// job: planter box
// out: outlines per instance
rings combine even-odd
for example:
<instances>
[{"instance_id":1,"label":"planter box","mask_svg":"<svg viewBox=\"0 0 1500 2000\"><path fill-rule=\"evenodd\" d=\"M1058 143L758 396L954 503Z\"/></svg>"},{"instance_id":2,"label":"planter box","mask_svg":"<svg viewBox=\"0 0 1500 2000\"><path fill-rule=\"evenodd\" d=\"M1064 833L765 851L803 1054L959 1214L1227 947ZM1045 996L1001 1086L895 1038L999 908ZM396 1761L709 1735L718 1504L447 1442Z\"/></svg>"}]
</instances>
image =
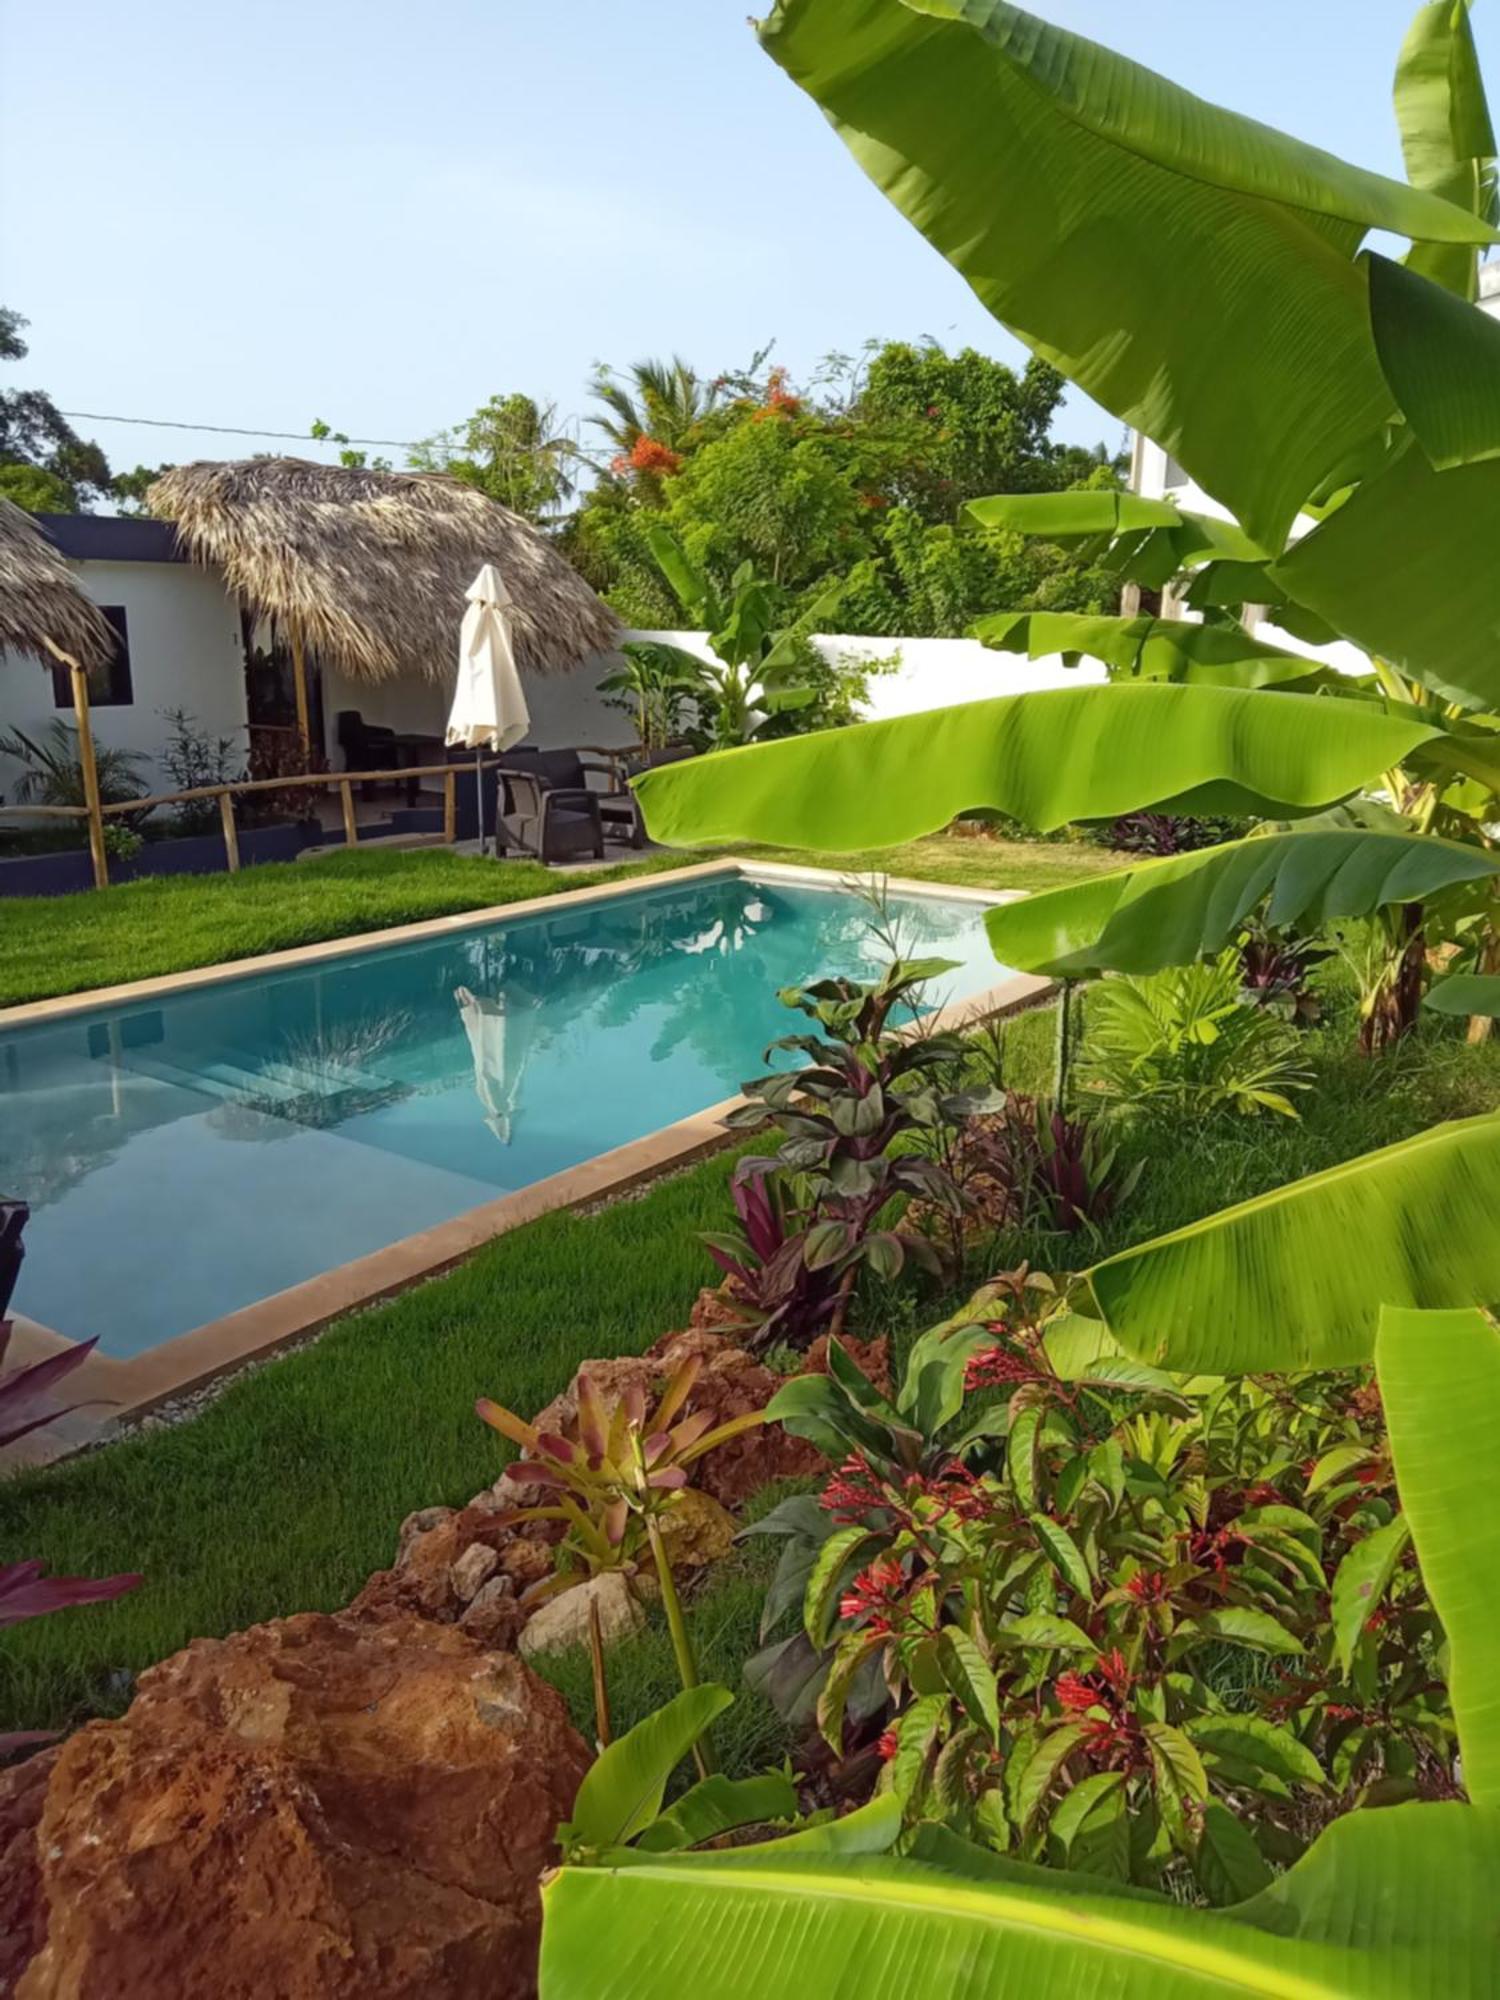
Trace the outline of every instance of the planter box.
<instances>
[{"instance_id":1,"label":"planter box","mask_svg":"<svg viewBox=\"0 0 1500 2000\"><path fill-rule=\"evenodd\" d=\"M153 876L218 873L226 868L223 838L215 833L149 842L131 860L110 859L109 870L112 885ZM0 896L66 895L93 888L92 864L86 848L42 854L21 855L0 859ZM314 821L242 830L238 836L241 865L293 860L308 846L325 842L326 836Z\"/></svg>"}]
</instances>

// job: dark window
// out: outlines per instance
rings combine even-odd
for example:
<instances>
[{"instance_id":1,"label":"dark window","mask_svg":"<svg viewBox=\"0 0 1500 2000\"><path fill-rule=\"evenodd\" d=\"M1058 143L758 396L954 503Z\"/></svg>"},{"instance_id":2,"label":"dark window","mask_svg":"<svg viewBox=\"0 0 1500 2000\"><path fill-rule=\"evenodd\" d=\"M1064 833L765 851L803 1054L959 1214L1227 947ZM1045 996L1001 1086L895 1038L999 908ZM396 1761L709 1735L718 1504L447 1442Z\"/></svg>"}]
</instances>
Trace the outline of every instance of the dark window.
<instances>
[{"instance_id":1,"label":"dark window","mask_svg":"<svg viewBox=\"0 0 1500 2000\"><path fill-rule=\"evenodd\" d=\"M99 606L99 610L117 635L113 657L102 666L89 670L89 694L91 706L98 707L129 705L133 703L133 692L126 611L124 606ZM73 705L70 669L56 662L52 668L55 708L72 709Z\"/></svg>"},{"instance_id":2,"label":"dark window","mask_svg":"<svg viewBox=\"0 0 1500 2000\"><path fill-rule=\"evenodd\" d=\"M1169 491L1182 489L1190 483L1189 476L1180 463L1173 457L1169 455L1166 462L1166 469L1164 481L1165 488Z\"/></svg>"}]
</instances>

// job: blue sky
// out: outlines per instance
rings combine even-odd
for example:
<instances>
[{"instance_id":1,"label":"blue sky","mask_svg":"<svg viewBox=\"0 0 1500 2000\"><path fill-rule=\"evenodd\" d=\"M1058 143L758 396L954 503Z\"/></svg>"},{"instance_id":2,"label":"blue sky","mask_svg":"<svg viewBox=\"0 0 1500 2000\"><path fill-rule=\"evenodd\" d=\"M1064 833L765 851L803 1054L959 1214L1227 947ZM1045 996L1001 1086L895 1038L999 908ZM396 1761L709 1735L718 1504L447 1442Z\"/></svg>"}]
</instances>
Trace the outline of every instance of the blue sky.
<instances>
[{"instance_id":1,"label":"blue sky","mask_svg":"<svg viewBox=\"0 0 1500 2000\"><path fill-rule=\"evenodd\" d=\"M971 343L1012 359L1020 350L860 174L814 108L758 49L740 0L259 0L235 9L179 0L78 0L49 8L0 0L0 296L32 320L30 359L6 370L6 384L46 387L64 408L300 431L318 416L353 434L411 440L459 419L490 394L520 388L581 413L591 364L678 349L708 373L743 362L770 337L793 374L872 335ZM1380 170L1400 172L1388 83L1412 0L1051 0L1050 17L1164 70L1189 87ZM268 443L81 422L119 465L272 448ZM1063 430L1088 442L1120 428L1076 397ZM1480 0L1475 22L1492 75L1500 47L1495 0Z\"/></svg>"}]
</instances>

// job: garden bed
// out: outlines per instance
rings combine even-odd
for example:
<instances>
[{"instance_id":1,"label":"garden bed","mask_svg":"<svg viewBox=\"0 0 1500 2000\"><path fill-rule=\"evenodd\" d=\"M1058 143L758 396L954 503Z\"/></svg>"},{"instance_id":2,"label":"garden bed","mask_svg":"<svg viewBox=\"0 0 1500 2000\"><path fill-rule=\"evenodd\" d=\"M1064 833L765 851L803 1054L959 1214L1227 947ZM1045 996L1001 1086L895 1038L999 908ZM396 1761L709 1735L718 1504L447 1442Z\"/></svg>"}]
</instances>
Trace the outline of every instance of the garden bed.
<instances>
[{"instance_id":1,"label":"garden bed","mask_svg":"<svg viewBox=\"0 0 1500 2000\"><path fill-rule=\"evenodd\" d=\"M140 1569L148 1584L117 1603L35 1622L10 1634L0 1675L0 1718L6 1726L57 1724L124 1704L131 1674L198 1635L223 1633L258 1619L346 1602L368 1573L389 1561L398 1522L418 1506L462 1503L497 1471L495 1440L471 1415L476 1395L528 1412L540 1408L587 1358L639 1352L686 1318L699 1288L714 1275L696 1232L723 1226L731 1161L721 1157L594 1214L549 1216L489 1246L459 1270L333 1328L320 1341L239 1381L192 1423L145 1435L0 1488L0 1538L66 1572ZM1352 1051L1352 1000L1344 1000L1307 1039L1318 1078L1299 1120L1216 1118L1185 1126L1170 1153L1144 1134L1124 1147L1146 1161L1136 1193L1087 1254L1107 1254L1440 1122L1500 1107L1500 1045L1469 1047L1455 1027L1429 1026L1393 1056L1372 1064ZM1051 1054L1052 1010L1037 1011L1008 1030L1007 1071L1020 1088L1044 1083ZM897 1346L961 1295L877 1296L867 1309ZM671 1665L660 1635L641 1647L635 1677L643 1706L668 1691ZM1051 1267L1063 1261L1056 1238L1012 1241L1005 1257Z\"/></svg>"}]
</instances>

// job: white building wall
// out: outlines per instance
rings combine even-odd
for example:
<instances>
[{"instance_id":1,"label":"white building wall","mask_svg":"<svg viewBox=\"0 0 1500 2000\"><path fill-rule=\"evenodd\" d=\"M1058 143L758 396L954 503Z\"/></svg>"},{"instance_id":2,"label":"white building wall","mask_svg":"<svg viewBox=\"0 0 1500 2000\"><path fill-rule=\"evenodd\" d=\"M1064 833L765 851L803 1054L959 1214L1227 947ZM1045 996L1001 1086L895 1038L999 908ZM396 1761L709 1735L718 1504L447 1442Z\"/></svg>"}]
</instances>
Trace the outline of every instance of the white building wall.
<instances>
[{"instance_id":1,"label":"white building wall","mask_svg":"<svg viewBox=\"0 0 1500 2000\"><path fill-rule=\"evenodd\" d=\"M216 572L185 563L89 561L71 565L82 588L96 603L125 608L133 695L131 704L95 707L90 713L97 745L140 752L147 760L140 774L154 790L167 782L157 760L168 733L163 711L183 707L213 736L231 736L242 753L247 748L244 662L238 613ZM18 729L35 738L56 718L72 723L74 711L55 707L51 669L27 655L0 655L0 731ZM0 793L11 802L22 766L0 756Z\"/></svg>"},{"instance_id":2,"label":"white building wall","mask_svg":"<svg viewBox=\"0 0 1500 2000\"><path fill-rule=\"evenodd\" d=\"M526 743L541 748L596 746L603 748L627 747L636 737L628 717L608 704L597 683L623 664L621 654L611 652L594 656L572 671L546 675L522 673L522 683L533 724ZM344 760L337 743L337 718L341 710L355 709L368 724L439 737L443 735L454 692L457 637L455 633L455 673L440 683L411 676L379 683L350 682L336 672L323 673L323 702L327 753L331 769L342 769Z\"/></svg>"}]
</instances>

